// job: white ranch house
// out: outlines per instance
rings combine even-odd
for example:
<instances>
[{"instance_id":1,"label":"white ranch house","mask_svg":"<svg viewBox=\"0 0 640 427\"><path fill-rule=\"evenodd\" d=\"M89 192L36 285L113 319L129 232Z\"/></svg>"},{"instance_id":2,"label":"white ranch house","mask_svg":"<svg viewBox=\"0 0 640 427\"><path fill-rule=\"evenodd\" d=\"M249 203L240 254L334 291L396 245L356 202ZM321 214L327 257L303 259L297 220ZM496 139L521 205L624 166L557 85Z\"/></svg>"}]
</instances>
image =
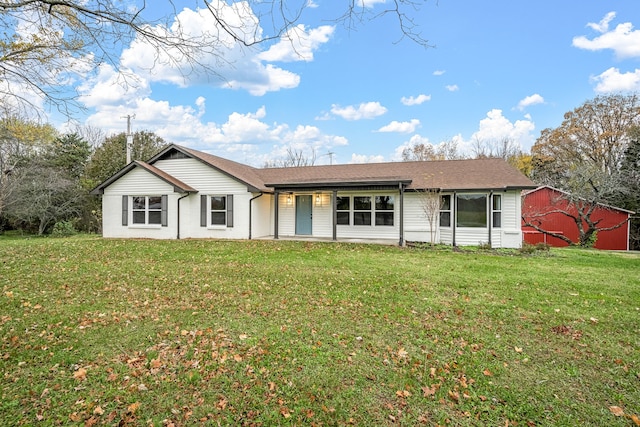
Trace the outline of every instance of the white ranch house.
<instances>
[{"instance_id":1,"label":"white ranch house","mask_svg":"<svg viewBox=\"0 0 640 427\"><path fill-rule=\"evenodd\" d=\"M147 162L134 161L91 191L102 196L104 237L171 239L195 238L234 239L278 238L337 240L374 240L400 244L411 241L443 243L453 245L475 245L485 242L496 248L516 248L522 245L521 216L521 191L536 187L531 181L501 159L489 159L359 164L279 168L256 168L178 145L170 145ZM434 215L427 215L426 202L436 192L439 197Z\"/></svg>"}]
</instances>

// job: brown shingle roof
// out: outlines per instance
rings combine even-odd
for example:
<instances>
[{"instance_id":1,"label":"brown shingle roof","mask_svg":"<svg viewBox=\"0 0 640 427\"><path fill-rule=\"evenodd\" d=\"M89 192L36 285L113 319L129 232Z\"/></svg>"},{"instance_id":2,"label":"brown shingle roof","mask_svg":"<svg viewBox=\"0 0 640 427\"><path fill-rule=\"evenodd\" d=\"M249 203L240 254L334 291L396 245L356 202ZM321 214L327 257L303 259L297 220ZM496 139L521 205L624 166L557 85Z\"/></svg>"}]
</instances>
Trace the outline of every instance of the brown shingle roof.
<instances>
[{"instance_id":1,"label":"brown shingle roof","mask_svg":"<svg viewBox=\"0 0 640 427\"><path fill-rule=\"evenodd\" d=\"M335 187L359 184L366 185L406 183L409 190L438 189L445 191L462 190L479 190L517 188L522 189L536 188L536 185L519 171L502 159L479 159L432 161L375 163L278 168L256 168L193 149L172 145L149 161L151 163L173 149L194 157L230 176L243 182L253 190L270 192L277 188L308 186L331 186Z\"/></svg>"},{"instance_id":2,"label":"brown shingle roof","mask_svg":"<svg viewBox=\"0 0 640 427\"><path fill-rule=\"evenodd\" d=\"M358 164L268 169L260 169L259 174L268 186L282 186L299 184L344 183L394 181L410 181L406 188L417 190L427 189L458 190L521 188L536 188L534 183L502 159L475 159L467 160L425 161Z\"/></svg>"}]
</instances>

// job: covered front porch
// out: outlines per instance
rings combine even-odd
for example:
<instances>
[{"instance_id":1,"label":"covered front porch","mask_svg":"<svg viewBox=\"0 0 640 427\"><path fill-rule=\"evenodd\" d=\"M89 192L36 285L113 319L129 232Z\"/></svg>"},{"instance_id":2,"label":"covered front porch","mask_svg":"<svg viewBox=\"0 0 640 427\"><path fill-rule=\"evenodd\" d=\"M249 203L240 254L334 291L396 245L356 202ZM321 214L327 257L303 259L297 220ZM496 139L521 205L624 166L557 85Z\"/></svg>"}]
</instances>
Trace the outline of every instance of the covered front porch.
<instances>
[{"instance_id":1,"label":"covered front porch","mask_svg":"<svg viewBox=\"0 0 640 427\"><path fill-rule=\"evenodd\" d=\"M346 183L325 183L313 185L286 185L270 184L275 188L273 200L274 223L273 234L268 238L316 241L332 241L404 245L404 191L410 180L385 181Z\"/></svg>"}]
</instances>

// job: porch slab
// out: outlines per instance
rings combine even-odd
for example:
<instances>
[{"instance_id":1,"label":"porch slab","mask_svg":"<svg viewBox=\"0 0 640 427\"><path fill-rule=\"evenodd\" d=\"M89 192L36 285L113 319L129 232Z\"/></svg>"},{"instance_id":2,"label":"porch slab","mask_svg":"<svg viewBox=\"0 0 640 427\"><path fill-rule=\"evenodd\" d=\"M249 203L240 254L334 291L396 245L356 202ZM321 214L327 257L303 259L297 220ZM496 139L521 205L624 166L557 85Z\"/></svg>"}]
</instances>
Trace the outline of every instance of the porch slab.
<instances>
[{"instance_id":1,"label":"porch slab","mask_svg":"<svg viewBox=\"0 0 640 427\"><path fill-rule=\"evenodd\" d=\"M306 236L280 236L276 240L272 234L271 236L267 236L254 238L256 240L270 240L293 241L320 242L325 242L329 243L333 242L342 243L375 244L382 245L398 246L398 239L376 239L354 238L339 238L336 240L329 238Z\"/></svg>"}]
</instances>

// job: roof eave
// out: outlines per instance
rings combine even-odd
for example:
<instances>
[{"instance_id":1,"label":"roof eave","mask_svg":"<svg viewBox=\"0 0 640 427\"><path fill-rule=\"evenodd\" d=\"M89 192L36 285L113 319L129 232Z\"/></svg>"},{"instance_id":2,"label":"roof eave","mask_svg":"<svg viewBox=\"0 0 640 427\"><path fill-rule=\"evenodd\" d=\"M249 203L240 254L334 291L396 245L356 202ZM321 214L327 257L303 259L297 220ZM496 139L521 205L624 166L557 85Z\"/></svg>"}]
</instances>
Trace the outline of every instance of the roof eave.
<instances>
[{"instance_id":1,"label":"roof eave","mask_svg":"<svg viewBox=\"0 0 640 427\"><path fill-rule=\"evenodd\" d=\"M324 182L318 181L283 183L266 183L266 187L271 187L275 189L281 189L285 188L289 189L304 188L341 188L374 186L398 186L401 184L409 184L413 181L409 179L396 179L392 180L369 180L339 181L334 181Z\"/></svg>"}]
</instances>

